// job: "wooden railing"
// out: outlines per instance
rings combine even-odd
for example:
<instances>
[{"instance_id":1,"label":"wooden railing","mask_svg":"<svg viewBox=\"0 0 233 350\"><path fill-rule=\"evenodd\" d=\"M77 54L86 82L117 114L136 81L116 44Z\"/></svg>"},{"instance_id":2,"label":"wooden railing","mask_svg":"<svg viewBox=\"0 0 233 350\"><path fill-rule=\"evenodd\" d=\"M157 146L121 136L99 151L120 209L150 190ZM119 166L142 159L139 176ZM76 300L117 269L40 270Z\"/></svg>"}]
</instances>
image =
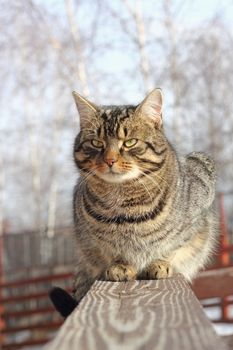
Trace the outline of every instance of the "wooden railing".
<instances>
[{"instance_id":1,"label":"wooden railing","mask_svg":"<svg viewBox=\"0 0 233 350\"><path fill-rule=\"evenodd\" d=\"M57 330L63 321L62 319L53 308L48 298L48 292L53 285L58 285L70 290L72 278L72 273L61 273L56 275L49 275L11 282L0 285L0 288L5 296L1 296L0 304L5 306L1 311L1 316L2 322L1 331L3 336L1 340L2 345L2 349L17 349L28 346L31 350L34 345L43 344L47 342L55 330ZM197 296L201 301L205 308L218 307L221 309L221 317L212 321L217 322L233 323L233 319L229 313L229 306L233 304L233 266L226 268L202 272L193 284L192 288ZM216 298L217 296L218 300L211 303L205 304L205 299ZM24 334L24 340L20 334ZM170 286L168 281L165 285ZM162 283L158 281L158 286ZM33 290L30 289L33 285Z\"/></svg>"},{"instance_id":2,"label":"wooden railing","mask_svg":"<svg viewBox=\"0 0 233 350\"><path fill-rule=\"evenodd\" d=\"M154 281L115 282L96 282L78 306L65 322L56 336L43 350L74 350L78 349L93 350L107 350L112 349L137 350L141 349L156 350L192 350L197 349L204 350L227 350L227 345L215 333L212 325L205 315L200 304L184 279L180 275L169 279Z\"/></svg>"}]
</instances>

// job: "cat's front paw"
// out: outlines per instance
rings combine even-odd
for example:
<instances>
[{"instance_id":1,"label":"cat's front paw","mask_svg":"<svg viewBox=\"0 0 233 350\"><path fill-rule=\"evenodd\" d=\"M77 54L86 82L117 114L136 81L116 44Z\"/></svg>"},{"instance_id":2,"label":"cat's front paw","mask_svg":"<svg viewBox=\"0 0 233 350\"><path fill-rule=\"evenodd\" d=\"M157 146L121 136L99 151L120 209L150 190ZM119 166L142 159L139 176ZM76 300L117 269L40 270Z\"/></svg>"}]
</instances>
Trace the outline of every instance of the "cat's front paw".
<instances>
[{"instance_id":1,"label":"cat's front paw","mask_svg":"<svg viewBox=\"0 0 233 350\"><path fill-rule=\"evenodd\" d=\"M153 262L143 271L143 278L148 279L165 279L171 277L173 272L172 273L172 268L168 261L161 260L157 260Z\"/></svg>"},{"instance_id":2,"label":"cat's front paw","mask_svg":"<svg viewBox=\"0 0 233 350\"><path fill-rule=\"evenodd\" d=\"M105 272L105 280L108 281L119 281L117 282L124 281L130 281L136 279L136 277L137 273L134 267L130 265L118 264L117 264L110 266Z\"/></svg>"}]
</instances>

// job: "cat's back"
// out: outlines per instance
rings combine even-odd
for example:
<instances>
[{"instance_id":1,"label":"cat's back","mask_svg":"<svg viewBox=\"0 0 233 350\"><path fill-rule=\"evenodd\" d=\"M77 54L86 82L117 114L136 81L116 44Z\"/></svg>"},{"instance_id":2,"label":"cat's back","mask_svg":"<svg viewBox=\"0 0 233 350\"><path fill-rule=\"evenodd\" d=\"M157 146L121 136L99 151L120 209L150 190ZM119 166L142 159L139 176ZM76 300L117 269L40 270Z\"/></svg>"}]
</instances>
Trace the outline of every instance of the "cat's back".
<instances>
[{"instance_id":1,"label":"cat's back","mask_svg":"<svg viewBox=\"0 0 233 350\"><path fill-rule=\"evenodd\" d=\"M192 152L185 157L185 170L188 181L188 188L190 196L197 200L206 206L210 206L214 200L215 194L216 179L217 179L215 163L213 159L204 153L200 152Z\"/></svg>"}]
</instances>

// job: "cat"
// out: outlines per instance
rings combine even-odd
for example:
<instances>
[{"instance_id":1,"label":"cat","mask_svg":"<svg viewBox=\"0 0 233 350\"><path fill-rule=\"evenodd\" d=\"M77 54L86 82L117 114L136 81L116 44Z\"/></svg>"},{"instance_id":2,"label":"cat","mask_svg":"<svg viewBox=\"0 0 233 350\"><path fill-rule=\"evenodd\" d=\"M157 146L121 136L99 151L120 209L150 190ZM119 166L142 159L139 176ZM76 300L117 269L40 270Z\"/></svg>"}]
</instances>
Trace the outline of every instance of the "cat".
<instances>
[{"instance_id":1,"label":"cat","mask_svg":"<svg viewBox=\"0 0 233 350\"><path fill-rule=\"evenodd\" d=\"M215 195L216 172L213 160L203 153L194 152L182 157L178 155L165 136L163 124L163 98L161 90L156 88L137 106L128 105L118 106L97 106L75 92L73 93L80 118L80 131L75 140L74 149L74 160L80 174L74 193L73 201L77 262L75 275L73 297L69 296L65 291L55 287L50 294L55 306L65 318L84 296L95 280L119 281L128 281L136 279L156 279L167 278L179 272L190 282L205 265L215 247L217 233L215 217L212 208Z\"/></svg>"}]
</instances>

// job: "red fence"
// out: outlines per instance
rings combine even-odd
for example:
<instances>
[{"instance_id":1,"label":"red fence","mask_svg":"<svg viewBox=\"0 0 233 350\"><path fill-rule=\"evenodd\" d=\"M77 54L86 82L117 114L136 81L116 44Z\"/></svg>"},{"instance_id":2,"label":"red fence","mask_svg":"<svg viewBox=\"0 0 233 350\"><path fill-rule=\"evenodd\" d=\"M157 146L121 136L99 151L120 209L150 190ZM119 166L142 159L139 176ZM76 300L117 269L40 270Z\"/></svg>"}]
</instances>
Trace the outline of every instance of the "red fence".
<instances>
[{"instance_id":1,"label":"red fence","mask_svg":"<svg viewBox=\"0 0 233 350\"><path fill-rule=\"evenodd\" d=\"M213 308L217 309L219 314L215 318L211 317L212 322L217 323L229 323L233 324L233 313L230 312L230 308L233 304L233 266L226 267L217 269L210 269L202 272L194 282L192 288L204 307L208 310Z\"/></svg>"},{"instance_id":2,"label":"red fence","mask_svg":"<svg viewBox=\"0 0 233 350\"><path fill-rule=\"evenodd\" d=\"M63 281L71 282L72 277L72 273L62 273L57 275L49 275L6 283L0 285L1 293L0 305L4 305L1 310L0 316L2 321L1 326L1 339L2 349L16 349L28 346L31 348L32 346L46 343L50 338L54 331L62 324L63 320L53 308L48 299L48 292L52 286L58 284L69 290L66 286L70 284ZM37 292L30 292L31 287L32 285Z\"/></svg>"}]
</instances>

